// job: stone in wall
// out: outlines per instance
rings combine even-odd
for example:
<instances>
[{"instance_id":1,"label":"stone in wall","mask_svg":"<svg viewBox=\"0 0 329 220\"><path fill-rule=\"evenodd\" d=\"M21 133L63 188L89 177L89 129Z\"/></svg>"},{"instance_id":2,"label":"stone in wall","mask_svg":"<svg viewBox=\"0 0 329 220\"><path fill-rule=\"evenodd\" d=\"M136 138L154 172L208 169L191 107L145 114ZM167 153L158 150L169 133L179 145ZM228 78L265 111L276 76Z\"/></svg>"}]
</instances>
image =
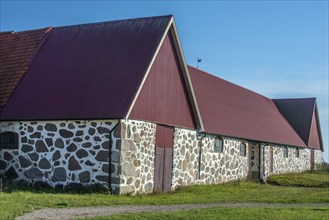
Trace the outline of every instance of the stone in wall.
<instances>
[{"instance_id":1,"label":"stone in wall","mask_svg":"<svg viewBox=\"0 0 329 220\"><path fill-rule=\"evenodd\" d=\"M2 160L0 160L0 170L3 170L7 168L7 162Z\"/></svg>"},{"instance_id":2,"label":"stone in wall","mask_svg":"<svg viewBox=\"0 0 329 220\"><path fill-rule=\"evenodd\" d=\"M265 165L264 163L265 171L265 176L266 178L272 175L287 173L303 172L310 169L310 149L306 148L299 148L299 157L296 156L296 147L288 147L288 156L287 158L284 156L285 146L279 145L268 145L264 147L265 149ZM270 152L271 146L273 149L273 170L271 173L271 157Z\"/></svg>"},{"instance_id":3,"label":"stone in wall","mask_svg":"<svg viewBox=\"0 0 329 220\"><path fill-rule=\"evenodd\" d=\"M199 148L198 143L198 139L195 131L184 129L175 128L174 133L173 159L173 169L172 190L180 186L196 184L198 180L199 173L198 170Z\"/></svg>"},{"instance_id":4,"label":"stone in wall","mask_svg":"<svg viewBox=\"0 0 329 220\"><path fill-rule=\"evenodd\" d=\"M116 124L118 120L81 120L79 121L32 121L0 122L0 132L5 131L11 131L19 133L19 149L15 150L2 150L0 156L0 161L5 161L7 164L2 164L6 172L6 175L15 180L40 181L45 182L54 187L58 185L64 186L70 183L97 184L95 183L108 184L109 171L103 168L108 165L109 145L109 132ZM116 142L117 138L113 138L112 145L116 146Z\"/></svg>"},{"instance_id":5,"label":"stone in wall","mask_svg":"<svg viewBox=\"0 0 329 220\"><path fill-rule=\"evenodd\" d=\"M120 125L120 137L121 135L120 145L115 147L117 150L118 146L122 152L118 153L115 150L112 154L112 169L120 169L120 176L112 176L113 178L119 178L120 184L115 185L120 188L119 191L122 194L131 193L129 194L144 193L148 193L153 192L154 165L155 149L155 133L156 125L152 123L148 123L134 120L125 120ZM119 167L114 167L115 161L119 161Z\"/></svg>"},{"instance_id":6,"label":"stone in wall","mask_svg":"<svg viewBox=\"0 0 329 220\"><path fill-rule=\"evenodd\" d=\"M214 148L215 136L208 135L202 138L203 134L197 138L197 134L195 131L179 128L175 128L174 141L173 175L172 188L174 189L180 186L199 184L213 184L245 179L248 175L249 169L249 160L247 156L240 156L240 146L241 140L224 138L223 151L222 153L214 152ZM199 143L201 139L202 139L201 152L201 159L199 153L200 148ZM248 142L247 145L247 154L248 156ZM201 161L200 166L200 171L199 168L199 161Z\"/></svg>"},{"instance_id":7,"label":"stone in wall","mask_svg":"<svg viewBox=\"0 0 329 220\"><path fill-rule=\"evenodd\" d=\"M317 168L317 165L319 165L323 163L323 158L322 151L320 150L314 150L314 163L316 164L315 168Z\"/></svg>"}]
</instances>

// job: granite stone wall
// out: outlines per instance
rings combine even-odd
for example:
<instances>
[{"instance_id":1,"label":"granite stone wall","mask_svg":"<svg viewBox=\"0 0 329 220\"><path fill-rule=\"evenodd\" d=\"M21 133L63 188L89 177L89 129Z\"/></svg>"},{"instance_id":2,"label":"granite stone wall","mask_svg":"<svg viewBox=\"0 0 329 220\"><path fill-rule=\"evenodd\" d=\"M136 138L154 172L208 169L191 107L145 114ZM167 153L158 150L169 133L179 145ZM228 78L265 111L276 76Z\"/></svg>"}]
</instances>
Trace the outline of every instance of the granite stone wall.
<instances>
[{"instance_id":1,"label":"granite stone wall","mask_svg":"<svg viewBox=\"0 0 329 220\"><path fill-rule=\"evenodd\" d=\"M156 124L133 120L122 120L120 126L121 132L120 151L121 149L120 160L120 169L121 171L119 175L120 180L120 184L115 191L120 194L153 193L154 179L154 169Z\"/></svg>"},{"instance_id":2,"label":"granite stone wall","mask_svg":"<svg viewBox=\"0 0 329 220\"><path fill-rule=\"evenodd\" d=\"M196 131L190 130L185 129L175 128L174 133L173 159L172 180L172 189L182 186L197 184L199 177L198 166L199 168L199 142Z\"/></svg>"},{"instance_id":3,"label":"granite stone wall","mask_svg":"<svg viewBox=\"0 0 329 220\"><path fill-rule=\"evenodd\" d=\"M156 124L134 120L71 120L69 121L28 121L0 122L0 132L9 131L17 132L19 136L19 149L0 151L0 169L5 171L6 175L9 179L26 180L33 184L37 181L45 182L54 187L80 183L87 185L99 183L110 186L114 194L152 193L154 185L154 171ZM194 130L175 128L174 135L172 181L172 189L182 186L198 184L214 184L245 179L249 177L259 176L259 160L263 157L263 166L266 177L276 174L294 172L301 172L310 169L310 149L299 148L299 157L296 157L296 147L288 147L288 157L284 158L284 147L277 145L264 145L264 155L259 155L259 144L238 139L223 137L223 152L215 152L214 148L216 136L199 134ZM320 164L322 160L322 151L315 150L315 163ZM240 156L240 145L243 141L246 145L246 156ZM271 146L273 150L273 171L271 171L270 152ZM110 133L113 129L112 137L110 142Z\"/></svg>"},{"instance_id":4,"label":"granite stone wall","mask_svg":"<svg viewBox=\"0 0 329 220\"><path fill-rule=\"evenodd\" d=\"M214 145L215 137L213 136L203 140L202 145L204 146L202 149L201 177L200 178L201 183L207 184L222 183L226 182L246 179L248 175L249 169L249 158L248 160L249 151L248 142L242 141L246 144L246 156L240 156L240 144L242 140L235 139L229 138L224 138L224 148L222 153L218 153L214 152Z\"/></svg>"},{"instance_id":5,"label":"granite stone wall","mask_svg":"<svg viewBox=\"0 0 329 220\"><path fill-rule=\"evenodd\" d=\"M304 148L299 148L299 157L296 156L296 147L288 147L288 156L287 158L284 156L285 146L275 145L268 145L264 147L264 157L265 155L264 165L265 177L268 177L272 175L286 173L302 172L310 169L310 149ZM273 149L273 171L271 171L271 159L270 150L271 146Z\"/></svg>"},{"instance_id":6,"label":"granite stone wall","mask_svg":"<svg viewBox=\"0 0 329 220\"><path fill-rule=\"evenodd\" d=\"M314 160L315 164L322 164L323 162L322 157L323 159L323 154L321 150L314 150ZM316 169L316 166L315 167Z\"/></svg>"},{"instance_id":7,"label":"granite stone wall","mask_svg":"<svg viewBox=\"0 0 329 220\"><path fill-rule=\"evenodd\" d=\"M0 154L0 161L1 169L4 169L8 178L18 180L26 180L31 183L38 181L45 182L52 186L63 185L67 185L73 183L81 183L85 185L96 184L94 183L108 184L109 176L109 163L110 131L118 121L116 120L94 120L92 121L84 120L78 121L26 121L4 122L0 122L0 132L9 131L17 132L19 135L19 148L14 150L2 150ZM116 146L117 138L113 136L113 146Z\"/></svg>"},{"instance_id":8,"label":"granite stone wall","mask_svg":"<svg viewBox=\"0 0 329 220\"><path fill-rule=\"evenodd\" d=\"M221 153L214 152L214 148L215 136L209 135L204 137L200 136L198 137L196 132L186 129L176 128L174 136L173 170L172 189L174 189L180 186L199 184L213 184L245 179L248 175L249 169L249 161L248 156L249 152L248 147L248 143L244 141L246 144L246 156L240 156L240 144L242 140L227 138L223 138L223 152ZM200 147L197 143L201 140L202 141L200 171L199 173Z\"/></svg>"}]
</instances>

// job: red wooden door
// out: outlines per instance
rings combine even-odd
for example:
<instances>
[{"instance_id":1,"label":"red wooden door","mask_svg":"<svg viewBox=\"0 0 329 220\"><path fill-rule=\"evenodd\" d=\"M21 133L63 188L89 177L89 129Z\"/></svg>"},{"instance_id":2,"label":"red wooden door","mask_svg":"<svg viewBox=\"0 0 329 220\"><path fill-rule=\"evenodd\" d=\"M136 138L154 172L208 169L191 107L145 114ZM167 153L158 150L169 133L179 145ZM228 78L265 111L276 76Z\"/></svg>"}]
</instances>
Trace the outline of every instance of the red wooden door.
<instances>
[{"instance_id":1,"label":"red wooden door","mask_svg":"<svg viewBox=\"0 0 329 220\"><path fill-rule=\"evenodd\" d=\"M310 166L312 172L314 169L314 149L311 149L311 155L310 159L311 167Z\"/></svg>"},{"instance_id":2,"label":"red wooden door","mask_svg":"<svg viewBox=\"0 0 329 220\"><path fill-rule=\"evenodd\" d=\"M155 154L154 185L154 192L167 192L171 190L172 178L173 151L173 129L174 128L160 125L157 125L156 138Z\"/></svg>"}]
</instances>

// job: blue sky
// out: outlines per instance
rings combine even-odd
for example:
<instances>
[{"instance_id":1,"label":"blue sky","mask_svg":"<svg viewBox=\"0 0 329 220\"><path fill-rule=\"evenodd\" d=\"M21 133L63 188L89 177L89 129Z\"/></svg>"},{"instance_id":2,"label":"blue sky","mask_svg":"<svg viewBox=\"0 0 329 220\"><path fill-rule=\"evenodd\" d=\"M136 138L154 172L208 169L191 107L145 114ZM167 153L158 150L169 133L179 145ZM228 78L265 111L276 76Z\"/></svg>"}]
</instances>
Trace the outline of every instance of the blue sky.
<instances>
[{"instance_id":1,"label":"blue sky","mask_svg":"<svg viewBox=\"0 0 329 220\"><path fill-rule=\"evenodd\" d=\"M175 19L187 63L196 66L197 57L202 58L201 69L233 82L271 98L317 97L322 131L325 148L325 160L328 161L328 113L329 109L328 90L329 75L328 70L328 1L206 1L132 1L128 2L102 1L1 1L0 26L0 31L13 30L17 31L50 26L57 26L148 16L173 14Z\"/></svg>"}]
</instances>

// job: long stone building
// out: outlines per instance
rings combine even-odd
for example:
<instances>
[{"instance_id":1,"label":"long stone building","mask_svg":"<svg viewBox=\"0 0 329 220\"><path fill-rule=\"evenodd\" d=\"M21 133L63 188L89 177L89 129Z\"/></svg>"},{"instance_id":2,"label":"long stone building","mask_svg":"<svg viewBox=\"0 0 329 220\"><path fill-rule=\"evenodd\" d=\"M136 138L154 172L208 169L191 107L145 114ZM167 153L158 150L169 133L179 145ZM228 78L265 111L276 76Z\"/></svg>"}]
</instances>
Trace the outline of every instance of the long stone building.
<instances>
[{"instance_id":1,"label":"long stone building","mask_svg":"<svg viewBox=\"0 0 329 220\"><path fill-rule=\"evenodd\" d=\"M14 181L25 180L32 184L42 182L54 186L105 184L116 194L133 193L167 192L181 186L197 184L214 184L247 179L263 180L272 175L280 173L299 172L314 169L315 164L321 163L323 147L316 98L273 100L190 66L186 64L172 15L97 23L48 28L18 32L0 32L0 169L3 176Z\"/></svg>"}]
</instances>

